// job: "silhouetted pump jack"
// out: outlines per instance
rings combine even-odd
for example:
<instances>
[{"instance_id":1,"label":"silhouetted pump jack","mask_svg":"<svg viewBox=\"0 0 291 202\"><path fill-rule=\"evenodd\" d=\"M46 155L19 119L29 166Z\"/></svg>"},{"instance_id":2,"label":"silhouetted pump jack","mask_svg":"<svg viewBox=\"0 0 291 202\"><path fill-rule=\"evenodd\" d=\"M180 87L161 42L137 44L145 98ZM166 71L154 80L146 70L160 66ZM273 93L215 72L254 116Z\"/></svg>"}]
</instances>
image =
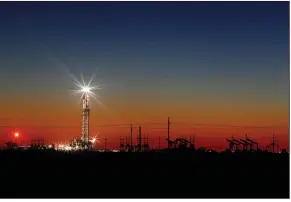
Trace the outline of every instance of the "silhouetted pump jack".
<instances>
[{"instance_id":1,"label":"silhouetted pump jack","mask_svg":"<svg viewBox=\"0 0 291 202\"><path fill-rule=\"evenodd\" d=\"M178 149L176 148L183 149L195 149L194 143L190 141L189 141L185 138L177 138L177 139L173 141L168 139L166 139L168 142L170 148L175 149L175 148Z\"/></svg>"}]
</instances>

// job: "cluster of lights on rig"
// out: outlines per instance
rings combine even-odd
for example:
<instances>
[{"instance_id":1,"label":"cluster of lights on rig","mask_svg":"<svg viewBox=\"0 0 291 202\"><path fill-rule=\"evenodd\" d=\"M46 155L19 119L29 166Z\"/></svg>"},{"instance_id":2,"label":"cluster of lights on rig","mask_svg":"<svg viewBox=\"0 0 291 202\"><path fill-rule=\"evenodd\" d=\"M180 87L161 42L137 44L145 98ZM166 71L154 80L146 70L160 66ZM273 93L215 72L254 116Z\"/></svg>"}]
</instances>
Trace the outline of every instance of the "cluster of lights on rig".
<instances>
[{"instance_id":1,"label":"cluster of lights on rig","mask_svg":"<svg viewBox=\"0 0 291 202\"><path fill-rule=\"evenodd\" d=\"M57 150L66 151L75 151L82 150L83 148L83 147L77 144L76 145L68 144L58 144L55 149ZM95 144L100 143L99 138L96 136L92 137L89 141L90 142L92 147L94 147ZM52 148L52 145L47 146L50 148Z\"/></svg>"}]
</instances>

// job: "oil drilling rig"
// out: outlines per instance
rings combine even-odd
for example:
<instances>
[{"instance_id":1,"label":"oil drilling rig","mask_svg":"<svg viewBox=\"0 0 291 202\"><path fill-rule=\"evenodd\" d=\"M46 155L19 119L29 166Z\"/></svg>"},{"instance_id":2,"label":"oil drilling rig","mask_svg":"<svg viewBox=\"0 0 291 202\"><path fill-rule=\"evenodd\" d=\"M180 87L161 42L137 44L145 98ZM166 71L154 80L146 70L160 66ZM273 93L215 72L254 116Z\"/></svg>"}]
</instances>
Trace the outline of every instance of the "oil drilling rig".
<instances>
[{"instance_id":1,"label":"oil drilling rig","mask_svg":"<svg viewBox=\"0 0 291 202\"><path fill-rule=\"evenodd\" d=\"M90 96L96 99L97 99L97 95L92 91L101 88L98 86L90 86L91 83L93 79L94 75L91 77L90 81L86 84L84 80L83 76L81 73L82 83L76 80L75 79L74 84L80 89L74 90L69 90L72 91L75 93L81 93L82 105L82 131L80 140L79 140L74 143L86 149L89 148L91 148L92 144L89 139L89 128L90 116L89 100Z\"/></svg>"},{"instance_id":2,"label":"oil drilling rig","mask_svg":"<svg viewBox=\"0 0 291 202\"><path fill-rule=\"evenodd\" d=\"M84 92L84 94L82 98L83 100L82 117L82 133L81 140L86 144L90 143L89 142L89 111L90 113L89 104L89 96L88 91L90 90L85 89Z\"/></svg>"}]
</instances>

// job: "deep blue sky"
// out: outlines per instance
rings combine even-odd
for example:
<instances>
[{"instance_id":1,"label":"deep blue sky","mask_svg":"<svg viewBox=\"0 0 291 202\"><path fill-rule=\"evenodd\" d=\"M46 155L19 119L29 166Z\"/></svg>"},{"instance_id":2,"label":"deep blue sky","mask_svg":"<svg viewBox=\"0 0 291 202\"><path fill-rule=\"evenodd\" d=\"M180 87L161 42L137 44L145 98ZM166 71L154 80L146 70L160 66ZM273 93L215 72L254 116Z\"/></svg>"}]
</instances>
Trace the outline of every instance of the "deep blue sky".
<instances>
[{"instance_id":1,"label":"deep blue sky","mask_svg":"<svg viewBox=\"0 0 291 202\"><path fill-rule=\"evenodd\" d=\"M246 105L264 105L275 110L275 105L288 106L289 88L289 2L99 2L22 2L1 2L0 11L0 61L1 73L0 77L1 91L7 92L10 96L23 95L22 99L26 99L23 92L28 96L36 92L42 97L54 95L62 95L72 85L67 75L68 69L75 74L83 73L89 75L97 71L97 76L104 85L104 91L100 93L106 103L112 100L122 100L126 103L127 99L148 100L153 97L181 105L178 99L206 103L211 105L238 100L244 100Z\"/></svg>"}]
</instances>

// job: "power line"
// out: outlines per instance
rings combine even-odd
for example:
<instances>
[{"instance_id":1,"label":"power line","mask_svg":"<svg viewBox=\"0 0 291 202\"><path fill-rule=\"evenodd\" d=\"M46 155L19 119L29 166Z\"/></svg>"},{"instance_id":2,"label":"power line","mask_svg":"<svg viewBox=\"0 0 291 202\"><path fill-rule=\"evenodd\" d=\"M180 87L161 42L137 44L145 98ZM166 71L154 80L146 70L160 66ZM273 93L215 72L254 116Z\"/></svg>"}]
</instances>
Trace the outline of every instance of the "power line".
<instances>
[{"instance_id":1,"label":"power line","mask_svg":"<svg viewBox=\"0 0 291 202\"><path fill-rule=\"evenodd\" d=\"M50 127L55 128L78 128L81 126L60 125L45 125L41 126L31 125L0 125L0 127L29 127L46 128ZM122 127L120 126L130 127L131 125L134 127L132 128L137 128L141 125L150 125L165 124L163 123L158 123L154 122L154 123L135 124L110 124L99 125L95 125L91 124L91 126L98 127Z\"/></svg>"},{"instance_id":2,"label":"power line","mask_svg":"<svg viewBox=\"0 0 291 202\"><path fill-rule=\"evenodd\" d=\"M274 126L265 126L245 125L240 125L242 126L237 125L219 124L203 124L199 123L181 122L173 122L175 123L171 123L171 125L180 125L207 126L226 127L245 128L276 128L285 127L283 126L278 126L280 125ZM24 128L78 128L81 126L71 125L45 125L41 126L33 125L0 125L0 128L13 128L17 127ZM160 123L152 122L154 123L135 124L113 124L93 125L93 124L90 126L97 127L119 127L130 128L131 126L132 125L132 128L137 128L140 126L150 125L154 125L167 124L165 123ZM151 129L167 129L167 127L164 128L160 127L155 127Z\"/></svg>"},{"instance_id":3,"label":"power line","mask_svg":"<svg viewBox=\"0 0 291 202\"><path fill-rule=\"evenodd\" d=\"M263 126L247 125L240 125L242 126L237 125L221 124L204 124L198 123L182 122L176 122L174 123L173 124L173 125L177 125L179 124L199 126L210 126L225 127L229 127L246 128L273 128L284 127L282 126L278 126L280 125L274 126Z\"/></svg>"}]
</instances>

